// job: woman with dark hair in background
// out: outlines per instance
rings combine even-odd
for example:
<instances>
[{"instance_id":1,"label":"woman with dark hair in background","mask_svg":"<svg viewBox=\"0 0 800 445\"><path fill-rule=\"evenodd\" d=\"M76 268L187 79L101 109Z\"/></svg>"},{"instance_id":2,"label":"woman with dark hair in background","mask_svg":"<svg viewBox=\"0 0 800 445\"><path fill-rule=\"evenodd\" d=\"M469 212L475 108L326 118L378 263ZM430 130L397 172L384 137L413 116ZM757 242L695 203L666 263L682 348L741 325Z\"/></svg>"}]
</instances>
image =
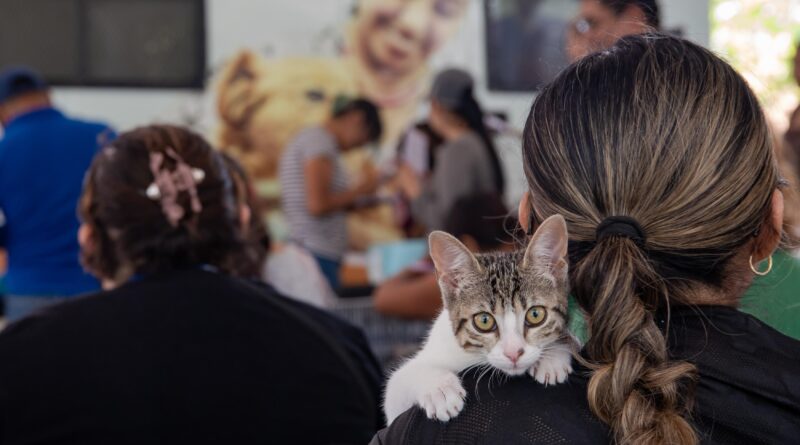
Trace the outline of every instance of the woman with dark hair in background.
<instances>
[{"instance_id":1,"label":"woman with dark hair in background","mask_svg":"<svg viewBox=\"0 0 800 445\"><path fill-rule=\"evenodd\" d=\"M259 278L262 274L263 265L266 261L271 245L270 237L266 225L261 217L262 213L256 194L249 176L244 168L236 159L225 153L220 153L230 175L234 190L237 204L241 210L241 220L247 223L244 234L246 241L245 252L244 250L245 260L237 262L234 274L244 278Z\"/></svg>"},{"instance_id":2,"label":"woman with dark hair in background","mask_svg":"<svg viewBox=\"0 0 800 445\"><path fill-rule=\"evenodd\" d=\"M397 178L401 188L412 200L412 213L418 222L422 223L428 230L442 230L446 218L455 202L462 197L483 193L496 193L502 196L505 186L504 175L498 154L484 121L484 114L474 96L474 86L472 77L463 70L449 69L440 73L435 79L431 93L431 110L429 120L431 126L446 142L437 150L435 167L430 177L423 180L406 166L401 167Z\"/></svg>"},{"instance_id":3,"label":"woman with dark hair in background","mask_svg":"<svg viewBox=\"0 0 800 445\"><path fill-rule=\"evenodd\" d=\"M224 160L201 137L178 127L148 126L124 134L97 155L88 173L80 207L82 261L107 290L51 308L5 328L0 339L0 443L75 443L88 444L133 443L364 443L382 421L378 413L379 371L358 330L322 312L280 296L269 287L234 276L251 274L261 256L248 251L251 212L236 193L244 191Z\"/></svg>"},{"instance_id":4,"label":"woman with dark hair in background","mask_svg":"<svg viewBox=\"0 0 800 445\"><path fill-rule=\"evenodd\" d=\"M505 443L547 443L680 445L689 444L796 444L800 429L800 344L736 308L754 276L771 272L770 257L780 241L783 218L782 182L777 169L770 133L758 101L741 76L709 50L679 38L651 35L626 37L607 51L590 55L568 68L536 98L527 122L523 144L524 164L530 192L520 203L520 221L529 228L556 214L564 215L569 231L569 276L572 293L587 315L590 337L567 384L546 387L529 378L511 378L498 385L467 372L463 386L469 392L463 411L447 424L428 420L421 409L408 410L372 441L378 444Z\"/></svg>"}]
</instances>

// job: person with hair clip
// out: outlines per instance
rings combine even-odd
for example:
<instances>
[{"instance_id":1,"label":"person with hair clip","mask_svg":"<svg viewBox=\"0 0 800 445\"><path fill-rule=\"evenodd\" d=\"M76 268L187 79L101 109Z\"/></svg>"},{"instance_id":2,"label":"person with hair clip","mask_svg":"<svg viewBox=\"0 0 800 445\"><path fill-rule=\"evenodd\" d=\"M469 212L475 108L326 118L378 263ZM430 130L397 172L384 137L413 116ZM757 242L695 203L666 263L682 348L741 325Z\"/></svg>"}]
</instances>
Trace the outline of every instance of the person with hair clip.
<instances>
[{"instance_id":1,"label":"person with hair clip","mask_svg":"<svg viewBox=\"0 0 800 445\"><path fill-rule=\"evenodd\" d=\"M0 444L298 443L365 443L382 422L378 409L380 371L359 330L321 311L283 297L269 287L237 276L251 274L262 255L250 252L248 244L256 239L249 209L237 193L244 191L223 158L198 135L176 126L148 126L124 133L97 154L87 175L79 209L82 224L79 235L83 265L103 283L104 291L56 305L7 327L0 337Z\"/></svg>"},{"instance_id":2,"label":"person with hair clip","mask_svg":"<svg viewBox=\"0 0 800 445\"><path fill-rule=\"evenodd\" d=\"M441 230L450 211L457 200L463 197L483 193L503 194L505 185L504 175L498 154L484 121L484 114L474 95L474 81L468 73L459 69L448 69L438 74L431 89L431 107L429 122L434 131L444 138L445 142L437 151L434 169L429 178L421 178L407 165L400 166L396 180L401 189L412 201L411 207L412 215L429 230Z\"/></svg>"},{"instance_id":3,"label":"person with hair clip","mask_svg":"<svg viewBox=\"0 0 800 445\"><path fill-rule=\"evenodd\" d=\"M530 191L520 202L520 221L530 230L550 216L563 215L568 229L567 260L571 292L588 316L589 339L574 362L577 366L565 385L543 386L531 378L511 378L496 384L469 370L462 378L467 394L463 410L447 423L428 420L420 407L407 411L373 439L373 444L396 444L489 443L519 444L550 443L649 445L736 444L795 444L800 434L800 343L737 309L739 301L755 276L770 273L771 256L780 242L783 217L783 182L778 172L770 134L762 109L743 77L713 53L687 40L662 35L626 36L606 52L592 54L571 65L536 97L527 121L523 142L523 161Z\"/></svg>"}]
</instances>

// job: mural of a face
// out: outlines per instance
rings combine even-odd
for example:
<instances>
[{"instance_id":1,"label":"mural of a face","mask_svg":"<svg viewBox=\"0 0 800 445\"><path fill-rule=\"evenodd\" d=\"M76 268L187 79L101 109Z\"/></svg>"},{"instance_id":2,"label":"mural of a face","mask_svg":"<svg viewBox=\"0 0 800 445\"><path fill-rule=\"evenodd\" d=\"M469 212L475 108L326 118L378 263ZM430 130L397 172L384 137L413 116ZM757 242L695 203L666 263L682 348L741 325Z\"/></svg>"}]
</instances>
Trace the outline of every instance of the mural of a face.
<instances>
[{"instance_id":1,"label":"mural of a face","mask_svg":"<svg viewBox=\"0 0 800 445\"><path fill-rule=\"evenodd\" d=\"M429 57L446 42L454 34L467 10L470 0L359 0L355 19L358 49L374 69L396 76L406 75L423 66Z\"/></svg>"}]
</instances>

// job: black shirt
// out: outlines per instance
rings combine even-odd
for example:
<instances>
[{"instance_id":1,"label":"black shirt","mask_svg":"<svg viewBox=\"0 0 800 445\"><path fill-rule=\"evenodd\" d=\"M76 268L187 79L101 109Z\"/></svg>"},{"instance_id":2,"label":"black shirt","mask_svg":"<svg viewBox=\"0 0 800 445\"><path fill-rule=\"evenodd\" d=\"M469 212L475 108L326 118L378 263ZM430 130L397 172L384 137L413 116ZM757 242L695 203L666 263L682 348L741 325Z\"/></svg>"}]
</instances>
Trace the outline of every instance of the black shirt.
<instances>
[{"instance_id":1,"label":"black shirt","mask_svg":"<svg viewBox=\"0 0 800 445\"><path fill-rule=\"evenodd\" d=\"M700 378L696 389L693 421L703 444L791 444L800 442L800 343L781 334L754 318L731 308L719 307L673 308L668 338L672 357L688 360L698 366ZM545 387L526 377L509 379L501 383L467 373L463 379L468 398L464 410L448 424L429 420L421 409L413 408L396 419L390 427L380 432L373 440L373 445L466 443L475 444L607 444L612 442L608 428L590 413L586 399L587 377L585 370L577 370L564 385ZM665 318L659 317L659 325L666 327Z\"/></svg>"},{"instance_id":2,"label":"black shirt","mask_svg":"<svg viewBox=\"0 0 800 445\"><path fill-rule=\"evenodd\" d=\"M203 270L185 270L128 284L121 288L68 302L13 324L0 334L0 444L303 443L362 444L368 442L382 419L378 417L380 373L360 331L327 314L279 296L271 288Z\"/></svg>"}]
</instances>

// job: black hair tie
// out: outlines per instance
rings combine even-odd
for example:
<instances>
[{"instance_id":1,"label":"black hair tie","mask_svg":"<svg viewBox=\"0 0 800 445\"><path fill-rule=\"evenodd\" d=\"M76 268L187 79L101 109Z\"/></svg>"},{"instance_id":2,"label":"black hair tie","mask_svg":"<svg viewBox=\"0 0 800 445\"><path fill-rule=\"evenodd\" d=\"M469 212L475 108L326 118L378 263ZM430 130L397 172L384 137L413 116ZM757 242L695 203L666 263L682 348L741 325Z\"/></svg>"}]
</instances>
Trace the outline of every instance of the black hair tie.
<instances>
[{"instance_id":1,"label":"black hair tie","mask_svg":"<svg viewBox=\"0 0 800 445\"><path fill-rule=\"evenodd\" d=\"M632 240L639 246L644 246L646 240L646 236L644 231L640 224L633 218L625 216L612 216L604 219L598 226L596 230L596 239L598 242L610 236L619 236L626 237Z\"/></svg>"}]
</instances>

